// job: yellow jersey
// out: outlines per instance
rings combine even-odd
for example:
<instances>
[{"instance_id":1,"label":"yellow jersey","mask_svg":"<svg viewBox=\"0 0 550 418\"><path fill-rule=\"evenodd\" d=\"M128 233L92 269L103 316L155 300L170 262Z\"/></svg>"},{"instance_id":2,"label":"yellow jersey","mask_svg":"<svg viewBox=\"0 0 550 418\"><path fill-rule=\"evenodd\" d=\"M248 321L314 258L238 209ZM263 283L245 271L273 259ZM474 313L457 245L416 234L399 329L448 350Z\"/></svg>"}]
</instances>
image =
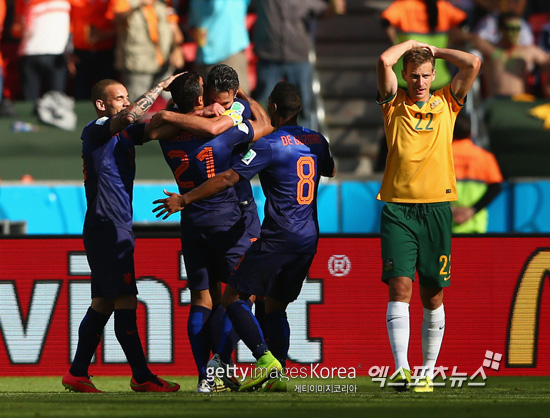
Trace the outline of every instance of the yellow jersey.
<instances>
[{"instance_id":1,"label":"yellow jersey","mask_svg":"<svg viewBox=\"0 0 550 418\"><path fill-rule=\"evenodd\" d=\"M456 117L464 104L459 102L451 91L450 84L432 94L427 102L413 102L408 96L406 91L401 89L392 97L379 103L382 109L388 152L383 180L377 199L388 202L413 203L431 203L457 200L456 182L453 159L452 146L453 131Z\"/></svg>"}]
</instances>

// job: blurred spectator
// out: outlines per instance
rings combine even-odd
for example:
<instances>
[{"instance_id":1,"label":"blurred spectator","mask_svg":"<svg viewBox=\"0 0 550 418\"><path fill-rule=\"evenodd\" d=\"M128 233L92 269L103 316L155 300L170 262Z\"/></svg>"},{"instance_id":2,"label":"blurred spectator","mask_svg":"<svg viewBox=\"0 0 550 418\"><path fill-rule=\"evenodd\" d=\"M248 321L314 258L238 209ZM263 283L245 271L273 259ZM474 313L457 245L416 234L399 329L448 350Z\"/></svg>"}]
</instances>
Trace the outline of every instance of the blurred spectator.
<instances>
[{"instance_id":1,"label":"blurred spectator","mask_svg":"<svg viewBox=\"0 0 550 418\"><path fill-rule=\"evenodd\" d=\"M134 101L145 91L149 90L152 86L171 75L177 69L183 67L184 63L182 50L183 36L179 26L179 19L173 8L161 0L111 0L108 16L114 18L117 30L117 39L115 67L120 73L122 82L127 88L130 100Z\"/></svg>"},{"instance_id":2,"label":"blurred spectator","mask_svg":"<svg viewBox=\"0 0 550 418\"><path fill-rule=\"evenodd\" d=\"M466 13L445 0L397 0L381 13L382 24L391 41L395 44L403 42L409 39L414 39L441 48L447 48L449 43L449 37L453 35L453 31L461 31L460 26L465 24L467 17ZM436 77L432 84L432 89L436 90L450 83L452 78L450 71L445 60L436 60ZM406 82L401 78L402 60L401 58L396 65L398 80L400 88L406 88Z\"/></svg>"},{"instance_id":3,"label":"blurred spectator","mask_svg":"<svg viewBox=\"0 0 550 418\"><path fill-rule=\"evenodd\" d=\"M542 28L539 34L538 43L539 47L546 51L550 53L550 4L547 4L545 13L546 15L547 21Z\"/></svg>"},{"instance_id":4,"label":"blurred spectator","mask_svg":"<svg viewBox=\"0 0 550 418\"><path fill-rule=\"evenodd\" d=\"M0 0L0 41L1 39L4 26L4 22L6 17L6 1L4 0ZM3 94L3 79L4 81L3 72L3 65L2 52L0 48L0 103L2 100Z\"/></svg>"},{"instance_id":5,"label":"blurred spectator","mask_svg":"<svg viewBox=\"0 0 550 418\"><path fill-rule=\"evenodd\" d=\"M497 44L490 43L475 34L469 36L472 45L482 53L484 62L482 76L486 97L504 96L519 99L522 95L534 93L530 84L531 76L537 67L546 75L550 69L550 55L536 45L519 45L519 41L522 19L512 12L506 12L499 15L498 21L500 40ZM542 90L548 90L547 84Z\"/></svg>"},{"instance_id":6,"label":"blurred spectator","mask_svg":"<svg viewBox=\"0 0 550 418\"><path fill-rule=\"evenodd\" d=\"M21 91L23 100L30 101L35 101L44 93L51 90L65 92L67 83L67 67L66 52L69 40L70 30L70 11L71 5L68 0L16 0L14 20L11 30L14 37L21 39L19 50L19 58L21 77Z\"/></svg>"},{"instance_id":7,"label":"blurred spectator","mask_svg":"<svg viewBox=\"0 0 550 418\"><path fill-rule=\"evenodd\" d=\"M80 0L78 4L73 4L71 10L71 21L74 50L70 57L69 66L70 71L74 78L73 96L77 100L89 100L91 89L96 82L102 79L116 79L114 67L115 27L113 21L108 19L106 15L109 0Z\"/></svg>"},{"instance_id":8,"label":"blurred spectator","mask_svg":"<svg viewBox=\"0 0 550 418\"><path fill-rule=\"evenodd\" d=\"M250 43L249 35L245 22L250 0L190 0L189 7L189 24L191 33L198 45L198 50L195 62L197 71L205 80L212 66L222 63L234 68L238 75L241 88L246 92L250 94L248 76L248 62L245 52Z\"/></svg>"},{"instance_id":9,"label":"blurred spectator","mask_svg":"<svg viewBox=\"0 0 550 418\"><path fill-rule=\"evenodd\" d=\"M456 178L457 182L458 201L452 202L453 224L453 233L487 233L488 221L488 212L486 208L497 196L501 192L503 178L495 156L490 152L474 144L471 138L471 123L468 114L463 110L458 115L455 123L452 147Z\"/></svg>"},{"instance_id":10,"label":"blurred spectator","mask_svg":"<svg viewBox=\"0 0 550 418\"><path fill-rule=\"evenodd\" d=\"M527 0L490 0L490 11L479 23L473 32L486 41L496 44L501 40L501 33L498 27L498 19L500 14L509 12L514 14L520 18L520 30L517 45L530 45L534 44L534 37L533 32L527 21L523 17L525 11Z\"/></svg>"},{"instance_id":11,"label":"blurred spectator","mask_svg":"<svg viewBox=\"0 0 550 418\"><path fill-rule=\"evenodd\" d=\"M452 5L459 8L464 11L467 15L467 19L468 29L471 30L476 26L480 19L484 17L489 11L492 0L448 0Z\"/></svg>"},{"instance_id":12,"label":"blurred spectator","mask_svg":"<svg viewBox=\"0 0 550 418\"><path fill-rule=\"evenodd\" d=\"M0 117L4 117L15 116L15 113L9 102L4 99L3 90L4 92L4 65L1 48L0 51ZM6 0L0 0L0 40L2 39L2 35L6 14Z\"/></svg>"},{"instance_id":13,"label":"blurred spectator","mask_svg":"<svg viewBox=\"0 0 550 418\"><path fill-rule=\"evenodd\" d=\"M257 86L252 96L264 105L276 83L282 80L286 80L299 87L302 97L301 125L315 130L317 123L311 110L313 94L312 90L313 74L313 67L309 59L309 54L313 47L312 37L309 26L313 17L345 13L346 0L332 0L328 3L322 0L256 0L257 19L254 29L253 39L255 52L258 57L257 70Z\"/></svg>"}]
</instances>

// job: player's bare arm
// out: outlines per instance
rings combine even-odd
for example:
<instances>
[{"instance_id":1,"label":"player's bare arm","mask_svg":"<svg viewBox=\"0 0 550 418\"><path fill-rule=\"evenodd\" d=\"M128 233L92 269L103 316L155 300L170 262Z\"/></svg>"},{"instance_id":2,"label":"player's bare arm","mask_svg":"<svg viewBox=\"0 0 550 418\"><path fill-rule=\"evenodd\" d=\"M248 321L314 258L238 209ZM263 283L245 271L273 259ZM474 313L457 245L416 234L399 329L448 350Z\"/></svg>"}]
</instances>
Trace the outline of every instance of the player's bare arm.
<instances>
[{"instance_id":1,"label":"player's bare arm","mask_svg":"<svg viewBox=\"0 0 550 418\"><path fill-rule=\"evenodd\" d=\"M429 49L434 53L434 47L422 42L411 40L407 41L394 45L381 54L377 63L377 79L379 92L381 101L387 100L397 92L398 86L398 82L397 77L393 70L393 67L404 53L410 49L423 47Z\"/></svg>"},{"instance_id":2,"label":"player's bare arm","mask_svg":"<svg viewBox=\"0 0 550 418\"><path fill-rule=\"evenodd\" d=\"M193 114L185 114L164 110L159 112L160 116L155 115L152 120L152 123L160 125L159 119L176 127L178 131L185 130L198 135L209 137L214 137L230 129L234 124L233 119L229 116L225 115L209 118Z\"/></svg>"},{"instance_id":3,"label":"player's bare arm","mask_svg":"<svg viewBox=\"0 0 550 418\"><path fill-rule=\"evenodd\" d=\"M160 94L164 91L169 91L169 87L172 81L182 74L177 74L162 81L152 88L152 89L145 93L129 106L113 116L110 127L112 134L116 134L129 125L137 122L152 106Z\"/></svg>"},{"instance_id":4,"label":"player's bare arm","mask_svg":"<svg viewBox=\"0 0 550 418\"><path fill-rule=\"evenodd\" d=\"M454 77L451 83L451 90L459 101L463 102L472 86L478 74L481 67L481 60L476 56L467 52L454 49L439 48L435 48L434 53L435 58L443 59L450 62L458 67L459 71Z\"/></svg>"},{"instance_id":5,"label":"player's bare arm","mask_svg":"<svg viewBox=\"0 0 550 418\"><path fill-rule=\"evenodd\" d=\"M157 218L162 217L163 220L167 219L171 214L181 211L187 206L193 203L207 198L234 186L241 180L239 174L232 169L230 169L209 179L205 182L183 195L169 192L164 189L164 193L169 197L153 201L153 204L159 205L152 210L159 213L155 214Z\"/></svg>"},{"instance_id":6,"label":"player's bare arm","mask_svg":"<svg viewBox=\"0 0 550 418\"><path fill-rule=\"evenodd\" d=\"M254 137L252 142L256 141L260 138L272 132L273 128L271 124L271 121L267 113L259 103L250 97L239 87L237 92L237 96L243 100L247 101L249 103L252 115L250 122L254 130Z\"/></svg>"}]
</instances>

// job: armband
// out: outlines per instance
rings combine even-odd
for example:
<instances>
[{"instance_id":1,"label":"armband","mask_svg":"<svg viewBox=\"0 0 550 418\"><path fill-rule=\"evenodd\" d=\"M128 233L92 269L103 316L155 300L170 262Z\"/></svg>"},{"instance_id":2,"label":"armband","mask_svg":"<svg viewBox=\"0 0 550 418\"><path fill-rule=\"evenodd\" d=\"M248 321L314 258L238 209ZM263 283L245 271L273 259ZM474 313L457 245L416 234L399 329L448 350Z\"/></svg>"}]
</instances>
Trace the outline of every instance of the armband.
<instances>
[{"instance_id":1,"label":"armband","mask_svg":"<svg viewBox=\"0 0 550 418\"><path fill-rule=\"evenodd\" d=\"M242 115L244 113L245 107L244 105L237 101L234 101L231 107L230 106L230 110L234 110L239 112Z\"/></svg>"},{"instance_id":2,"label":"armband","mask_svg":"<svg viewBox=\"0 0 550 418\"><path fill-rule=\"evenodd\" d=\"M235 126L242 122L243 120L241 113L240 114L237 110L231 109L229 109L222 113L222 115L226 115L232 118L233 120L233 126Z\"/></svg>"}]
</instances>

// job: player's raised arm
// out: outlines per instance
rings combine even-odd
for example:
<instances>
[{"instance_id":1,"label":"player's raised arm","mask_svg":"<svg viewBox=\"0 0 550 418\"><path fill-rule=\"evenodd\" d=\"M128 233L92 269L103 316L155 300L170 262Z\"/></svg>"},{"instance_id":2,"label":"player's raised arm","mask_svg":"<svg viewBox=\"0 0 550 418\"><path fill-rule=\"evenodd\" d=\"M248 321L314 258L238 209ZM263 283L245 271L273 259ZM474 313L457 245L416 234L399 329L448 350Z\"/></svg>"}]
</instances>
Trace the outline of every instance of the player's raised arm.
<instances>
[{"instance_id":1,"label":"player's raised arm","mask_svg":"<svg viewBox=\"0 0 550 418\"><path fill-rule=\"evenodd\" d=\"M459 101L463 102L472 86L478 74L481 67L481 62L478 57L470 53L454 49L439 48L435 48L434 55L436 58L443 59L450 62L459 68L459 72L454 77L451 83L451 90Z\"/></svg>"},{"instance_id":2,"label":"player's raised arm","mask_svg":"<svg viewBox=\"0 0 550 418\"><path fill-rule=\"evenodd\" d=\"M424 47L433 51L433 47L427 44L413 40L409 40L392 46L382 53L379 58L377 64L377 80L380 97L379 96L380 101L386 100L395 94L398 88L398 80L393 68L403 54L410 49L418 47Z\"/></svg>"},{"instance_id":3,"label":"player's raised arm","mask_svg":"<svg viewBox=\"0 0 550 418\"><path fill-rule=\"evenodd\" d=\"M254 130L254 137L253 142L266 135L272 132L273 128L271 124L271 121L268 115L261 105L255 100L250 97L239 86L239 90L237 92L237 96L243 100L247 101L249 103L252 115L250 122Z\"/></svg>"},{"instance_id":4,"label":"player's raised arm","mask_svg":"<svg viewBox=\"0 0 550 418\"><path fill-rule=\"evenodd\" d=\"M182 74L177 74L166 79L160 82L150 90L139 97L136 101L131 103L128 107L113 116L110 126L111 133L114 134L118 133L131 124L136 123L152 106L158 97L164 90L169 91L169 87L173 80L180 76Z\"/></svg>"}]
</instances>

